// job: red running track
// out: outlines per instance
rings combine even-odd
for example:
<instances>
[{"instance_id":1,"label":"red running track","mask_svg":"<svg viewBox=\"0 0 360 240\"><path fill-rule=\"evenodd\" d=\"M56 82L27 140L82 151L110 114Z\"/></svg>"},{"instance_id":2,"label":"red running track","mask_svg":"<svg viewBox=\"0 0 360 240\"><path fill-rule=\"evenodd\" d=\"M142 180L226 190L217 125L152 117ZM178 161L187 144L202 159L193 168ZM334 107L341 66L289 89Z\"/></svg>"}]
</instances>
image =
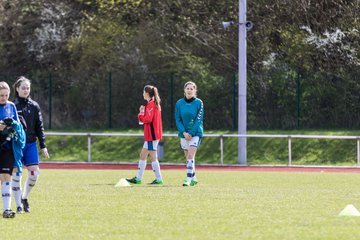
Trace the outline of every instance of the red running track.
<instances>
[{"instance_id":1,"label":"red running track","mask_svg":"<svg viewBox=\"0 0 360 240\"><path fill-rule=\"evenodd\" d=\"M205 170L213 171L211 170L222 171L243 171L286 172L331 172L354 173L360 173L360 167L342 167L320 166L252 166L230 165L196 165L197 170ZM40 167L43 169L97 169L101 170L108 169L131 170L137 169L137 164L133 163L85 163L63 162L57 162L51 163L47 162L45 163L40 163ZM177 164L161 164L161 169L166 170L185 170L185 165Z\"/></svg>"}]
</instances>

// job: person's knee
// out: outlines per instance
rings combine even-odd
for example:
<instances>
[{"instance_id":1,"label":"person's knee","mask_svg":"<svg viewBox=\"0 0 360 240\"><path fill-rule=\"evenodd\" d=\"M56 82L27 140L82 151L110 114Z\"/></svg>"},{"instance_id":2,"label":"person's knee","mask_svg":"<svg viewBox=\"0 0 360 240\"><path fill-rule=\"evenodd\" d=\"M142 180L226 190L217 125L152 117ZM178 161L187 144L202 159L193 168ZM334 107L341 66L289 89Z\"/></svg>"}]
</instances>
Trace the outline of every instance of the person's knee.
<instances>
[{"instance_id":1,"label":"person's knee","mask_svg":"<svg viewBox=\"0 0 360 240\"><path fill-rule=\"evenodd\" d=\"M35 168L32 170L29 169L29 174L28 172L29 179L35 182L36 182L39 176L39 168Z\"/></svg>"},{"instance_id":2,"label":"person's knee","mask_svg":"<svg viewBox=\"0 0 360 240\"><path fill-rule=\"evenodd\" d=\"M149 155L150 155L150 160L152 161L156 161L157 159L157 151L151 151Z\"/></svg>"},{"instance_id":3,"label":"person's knee","mask_svg":"<svg viewBox=\"0 0 360 240\"><path fill-rule=\"evenodd\" d=\"M21 180L22 174L19 172L13 172L12 177L13 182L20 182Z\"/></svg>"},{"instance_id":4,"label":"person's knee","mask_svg":"<svg viewBox=\"0 0 360 240\"><path fill-rule=\"evenodd\" d=\"M12 189L14 192L22 190L21 189L21 173L19 172L13 172L12 177Z\"/></svg>"},{"instance_id":5,"label":"person's knee","mask_svg":"<svg viewBox=\"0 0 360 240\"><path fill-rule=\"evenodd\" d=\"M142 151L141 151L139 156L141 160L146 160L149 153L149 151L147 149L143 148Z\"/></svg>"},{"instance_id":6,"label":"person's knee","mask_svg":"<svg viewBox=\"0 0 360 240\"><path fill-rule=\"evenodd\" d=\"M9 173L1 173L0 175L0 179L1 183L8 182L12 181L11 180L11 174Z\"/></svg>"}]
</instances>

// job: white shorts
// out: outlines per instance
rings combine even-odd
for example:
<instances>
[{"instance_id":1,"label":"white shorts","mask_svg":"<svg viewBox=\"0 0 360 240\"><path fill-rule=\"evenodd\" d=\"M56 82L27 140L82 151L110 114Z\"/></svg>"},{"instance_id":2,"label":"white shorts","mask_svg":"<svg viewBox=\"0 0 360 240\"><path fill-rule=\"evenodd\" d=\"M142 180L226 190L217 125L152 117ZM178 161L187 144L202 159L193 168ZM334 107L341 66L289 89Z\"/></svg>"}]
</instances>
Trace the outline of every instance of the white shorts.
<instances>
[{"instance_id":1,"label":"white shorts","mask_svg":"<svg viewBox=\"0 0 360 240\"><path fill-rule=\"evenodd\" d=\"M180 145L183 150L188 150L190 146L198 148L200 144L201 140L201 137L197 136L192 137L189 141L185 140L185 138L180 138Z\"/></svg>"},{"instance_id":2,"label":"white shorts","mask_svg":"<svg viewBox=\"0 0 360 240\"><path fill-rule=\"evenodd\" d=\"M144 143L143 148L144 148L150 151L157 151L158 143L159 145L159 140L154 140L156 141L144 141Z\"/></svg>"}]
</instances>

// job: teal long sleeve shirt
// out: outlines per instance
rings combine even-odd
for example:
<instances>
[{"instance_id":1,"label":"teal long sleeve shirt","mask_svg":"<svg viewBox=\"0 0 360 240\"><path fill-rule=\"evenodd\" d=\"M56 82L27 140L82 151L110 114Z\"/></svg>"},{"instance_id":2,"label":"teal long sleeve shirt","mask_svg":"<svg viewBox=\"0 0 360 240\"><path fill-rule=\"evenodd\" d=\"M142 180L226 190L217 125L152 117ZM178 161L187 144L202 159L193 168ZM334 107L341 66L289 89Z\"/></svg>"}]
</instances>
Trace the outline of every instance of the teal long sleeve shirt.
<instances>
[{"instance_id":1,"label":"teal long sleeve shirt","mask_svg":"<svg viewBox=\"0 0 360 240\"><path fill-rule=\"evenodd\" d=\"M175 116L176 124L178 131L178 137L184 138L183 132L187 132L193 136L197 136L202 137L203 135L203 126L204 108L202 100L198 98L193 98L189 100L182 98L177 101L175 108Z\"/></svg>"}]
</instances>

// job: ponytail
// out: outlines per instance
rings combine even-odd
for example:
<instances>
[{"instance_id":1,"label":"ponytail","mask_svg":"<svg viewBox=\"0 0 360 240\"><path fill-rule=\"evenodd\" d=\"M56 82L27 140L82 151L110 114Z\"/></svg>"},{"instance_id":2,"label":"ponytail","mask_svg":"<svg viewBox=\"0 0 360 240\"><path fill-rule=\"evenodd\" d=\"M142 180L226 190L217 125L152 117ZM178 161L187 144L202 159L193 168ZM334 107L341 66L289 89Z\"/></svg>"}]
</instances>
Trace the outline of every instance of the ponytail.
<instances>
[{"instance_id":1,"label":"ponytail","mask_svg":"<svg viewBox=\"0 0 360 240\"><path fill-rule=\"evenodd\" d=\"M154 98L155 103L158 109L161 110L161 104L160 106L161 101L158 91L159 90L155 87L151 85L147 85L144 87L144 91L148 93L151 98Z\"/></svg>"},{"instance_id":2,"label":"ponytail","mask_svg":"<svg viewBox=\"0 0 360 240\"><path fill-rule=\"evenodd\" d=\"M154 100L156 105L159 110L161 110L161 104L160 106L161 101L158 91L159 90L155 87L153 87L154 95Z\"/></svg>"}]
</instances>

